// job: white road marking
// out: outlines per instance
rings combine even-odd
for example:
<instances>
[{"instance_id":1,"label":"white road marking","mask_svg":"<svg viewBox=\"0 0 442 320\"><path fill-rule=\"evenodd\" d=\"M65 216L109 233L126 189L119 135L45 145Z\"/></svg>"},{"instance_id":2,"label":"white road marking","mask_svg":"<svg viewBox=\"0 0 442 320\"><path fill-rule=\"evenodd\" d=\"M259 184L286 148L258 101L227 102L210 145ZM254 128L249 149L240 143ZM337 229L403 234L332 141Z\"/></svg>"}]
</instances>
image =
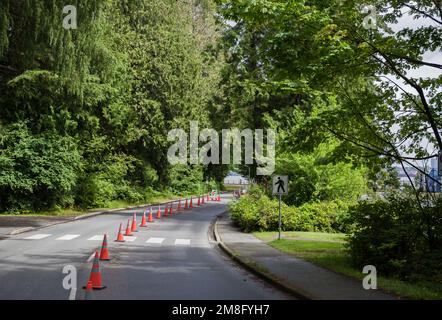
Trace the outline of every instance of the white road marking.
<instances>
[{"instance_id":1,"label":"white road marking","mask_svg":"<svg viewBox=\"0 0 442 320\"><path fill-rule=\"evenodd\" d=\"M138 238L137 237L129 236L123 236L125 241L129 242L133 242L134 241Z\"/></svg>"},{"instance_id":2,"label":"white road marking","mask_svg":"<svg viewBox=\"0 0 442 320\"><path fill-rule=\"evenodd\" d=\"M104 237L104 235L96 235L92 237L86 240L95 241L102 241Z\"/></svg>"},{"instance_id":3,"label":"white road marking","mask_svg":"<svg viewBox=\"0 0 442 320\"><path fill-rule=\"evenodd\" d=\"M153 237L149 238L146 242L146 243L155 244L160 244L166 239L164 238L158 238Z\"/></svg>"},{"instance_id":4,"label":"white road marking","mask_svg":"<svg viewBox=\"0 0 442 320\"><path fill-rule=\"evenodd\" d=\"M176 239L175 241L175 245L190 245L190 239Z\"/></svg>"},{"instance_id":5,"label":"white road marking","mask_svg":"<svg viewBox=\"0 0 442 320\"><path fill-rule=\"evenodd\" d=\"M208 243L196 243L198 244L192 243L191 247L198 248L211 248L210 244Z\"/></svg>"},{"instance_id":6,"label":"white road marking","mask_svg":"<svg viewBox=\"0 0 442 320\"><path fill-rule=\"evenodd\" d=\"M51 234L38 234L31 236L24 239L33 240L37 240L45 238L51 236Z\"/></svg>"},{"instance_id":7,"label":"white road marking","mask_svg":"<svg viewBox=\"0 0 442 320\"><path fill-rule=\"evenodd\" d=\"M79 237L81 235L76 235L69 234L65 235L54 240L71 240Z\"/></svg>"}]
</instances>

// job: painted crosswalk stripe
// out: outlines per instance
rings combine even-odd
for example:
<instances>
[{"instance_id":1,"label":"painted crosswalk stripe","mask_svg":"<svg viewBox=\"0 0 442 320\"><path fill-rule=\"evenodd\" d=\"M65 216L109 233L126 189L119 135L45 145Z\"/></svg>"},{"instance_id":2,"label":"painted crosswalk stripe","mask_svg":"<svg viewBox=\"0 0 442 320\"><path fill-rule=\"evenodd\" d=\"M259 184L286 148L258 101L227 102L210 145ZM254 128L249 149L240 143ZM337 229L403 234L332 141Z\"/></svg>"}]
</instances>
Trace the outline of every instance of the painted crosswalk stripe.
<instances>
[{"instance_id":1,"label":"painted crosswalk stripe","mask_svg":"<svg viewBox=\"0 0 442 320\"><path fill-rule=\"evenodd\" d=\"M176 239L175 241L175 245L190 245L190 239Z\"/></svg>"},{"instance_id":2,"label":"painted crosswalk stripe","mask_svg":"<svg viewBox=\"0 0 442 320\"><path fill-rule=\"evenodd\" d=\"M104 235L96 235L92 237L86 240L95 241L102 241L104 237Z\"/></svg>"},{"instance_id":3,"label":"painted crosswalk stripe","mask_svg":"<svg viewBox=\"0 0 442 320\"><path fill-rule=\"evenodd\" d=\"M155 244L160 244L166 239L162 238L158 238L153 237L149 238L146 242L146 243Z\"/></svg>"},{"instance_id":4,"label":"painted crosswalk stripe","mask_svg":"<svg viewBox=\"0 0 442 320\"><path fill-rule=\"evenodd\" d=\"M79 237L81 236L77 234L77 235L72 234L69 234L65 235L56 239L57 240L71 240Z\"/></svg>"},{"instance_id":5,"label":"painted crosswalk stripe","mask_svg":"<svg viewBox=\"0 0 442 320\"><path fill-rule=\"evenodd\" d=\"M123 236L125 241L128 242L132 242L136 240L137 238L138 237L128 236Z\"/></svg>"},{"instance_id":6,"label":"painted crosswalk stripe","mask_svg":"<svg viewBox=\"0 0 442 320\"><path fill-rule=\"evenodd\" d=\"M37 240L45 238L51 236L51 234L38 234L31 236L24 239L33 240Z\"/></svg>"}]
</instances>

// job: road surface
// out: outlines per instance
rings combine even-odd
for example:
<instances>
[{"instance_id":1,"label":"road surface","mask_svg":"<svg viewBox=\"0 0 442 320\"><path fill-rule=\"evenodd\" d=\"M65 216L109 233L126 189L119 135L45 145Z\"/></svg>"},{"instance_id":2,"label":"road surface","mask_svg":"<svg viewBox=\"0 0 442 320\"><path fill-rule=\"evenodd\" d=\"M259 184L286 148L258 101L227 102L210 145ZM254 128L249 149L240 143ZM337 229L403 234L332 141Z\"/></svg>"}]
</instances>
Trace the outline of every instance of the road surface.
<instances>
[{"instance_id":1,"label":"road surface","mask_svg":"<svg viewBox=\"0 0 442 320\"><path fill-rule=\"evenodd\" d=\"M103 281L106 289L94 292L94 299L291 299L291 297L269 286L237 266L221 253L213 241L209 232L211 223L216 216L226 210L226 198L219 202L208 202L203 206L194 208L166 218L157 219L146 228L139 228L129 240L123 243L114 242L120 223L124 225L136 212L138 225L141 220L141 210L121 211L58 225L13 236L0 242L0 299L84 299L84 291L82 287L87 283L92 265L91 255L101 247L103 233L107 233L111 261L100 263ZM66 265L73 265L77 271L77 291L63 289L63 279L66 275L61 272Z\"/></svg>"}]
</instances>

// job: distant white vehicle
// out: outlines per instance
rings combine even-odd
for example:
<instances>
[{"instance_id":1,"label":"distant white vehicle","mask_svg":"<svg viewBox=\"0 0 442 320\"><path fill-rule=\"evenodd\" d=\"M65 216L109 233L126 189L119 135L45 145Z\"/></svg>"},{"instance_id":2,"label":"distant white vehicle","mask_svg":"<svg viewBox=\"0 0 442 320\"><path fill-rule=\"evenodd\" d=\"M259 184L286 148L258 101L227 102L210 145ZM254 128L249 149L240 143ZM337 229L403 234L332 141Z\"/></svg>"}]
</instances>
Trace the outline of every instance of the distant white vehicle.
<instances>
[{"instance_id":1,"label":"distant white vehicle","mask_svg":"<svg viewBox=\"0 0 442 320\"><path fill-rule=\"evenodd\" d=\"M236 173L232 172L230 174L225 177L223 182L225 186L226 185L247 185L249 184L249 180L246 178Z\"/></svg>"}]
</instances>

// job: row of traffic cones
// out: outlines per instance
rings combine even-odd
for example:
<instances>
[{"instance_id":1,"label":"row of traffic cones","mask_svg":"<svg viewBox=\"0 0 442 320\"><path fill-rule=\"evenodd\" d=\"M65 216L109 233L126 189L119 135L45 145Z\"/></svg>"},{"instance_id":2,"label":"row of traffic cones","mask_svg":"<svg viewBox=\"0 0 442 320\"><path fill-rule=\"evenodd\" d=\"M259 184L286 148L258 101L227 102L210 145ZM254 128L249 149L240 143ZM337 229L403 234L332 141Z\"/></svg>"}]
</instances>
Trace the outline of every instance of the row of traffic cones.
<instances>
[{"instance_id":1,"label":"row of traffic cones","mask_svg":"<svg viewBox=\"0 0 442 320\"><path fill-rule=\"evenodd\" d=\"M104 233L103 241L100 252L100 254L96 251L89 279L86 286L83 288L86 290L85 299L88 300L93 299L93 290L101 290L107 288L102 283L102 279L99 261L109 261L110 258L107 241L107 235ZM125 236L132 236L133 232L137 232L137 226L136 215L134 212L131 224L128 219L124 236L122 231L122 223L120 223L116 242L125 242ZM146 211L143 212L142 219L139 227L143 228L148 226L148 222L153 222L153 217L152 208L150 208L148 216L146 219ZM173 202L171 202L169 208L166 204L165 211L165 216L169 216L173 214ZM190 197L190 201L186 198L185 200L184 209L193 208L193 197ZM200 206L205 203L204 196L198 196L198 200L197 205ZM157 219L161 219L161 207L159 204L156 216ZM177 210L178 212L182 210L181 205L181 198L178 202ZM209 201L209 195L207 195L207 201Z\"/></svg>"},{"instance_id":2,"label":"row of traffic cones","mask_svg":"<svg viewBox=\"0 0 442 320\"><path fill-rule=\"evenodd\" d=\"M130 224L130 220L127 221L127 225L126 230L123 237L122 230L122 223L120 225L117 237L116 242L124 242L124 236L132 236L133 232L137 232L136 214L134 213L131 225ZM147 222L152 223L153 219L152 206L149 211L148 217L146 220L146 211L143 212L141 224L140 223L139 227L147 227ZM173 202L172 201L168 207L166 204L164 213L165 217L173 215ZM184 209L193 208L193 197L190 197L190 201L186 198L185 200ZM204 196L198 196L198 200L197 205L200 206L205 203ZM162 214L161 210L161 206L159 204L156 216L157 219L161 219ZM178 203L177 212L181 211L181 198ZM218 197L212 201L220 201L220 196L218 193ZM207 195L207 199L209 199L209 195Z\"/></svg>"},{"instance_id":3,"label":"row of traffic cones","mask_svg":"<svg viewBox=\"0 0 442 320\"><path fill-rule=\"evenodd\" d=\"M220 202L221 200L220 193L216 194L218 195L212 194L208 194L207 197L207 201L215 201Z\"/></svg>"}]
</instances>

